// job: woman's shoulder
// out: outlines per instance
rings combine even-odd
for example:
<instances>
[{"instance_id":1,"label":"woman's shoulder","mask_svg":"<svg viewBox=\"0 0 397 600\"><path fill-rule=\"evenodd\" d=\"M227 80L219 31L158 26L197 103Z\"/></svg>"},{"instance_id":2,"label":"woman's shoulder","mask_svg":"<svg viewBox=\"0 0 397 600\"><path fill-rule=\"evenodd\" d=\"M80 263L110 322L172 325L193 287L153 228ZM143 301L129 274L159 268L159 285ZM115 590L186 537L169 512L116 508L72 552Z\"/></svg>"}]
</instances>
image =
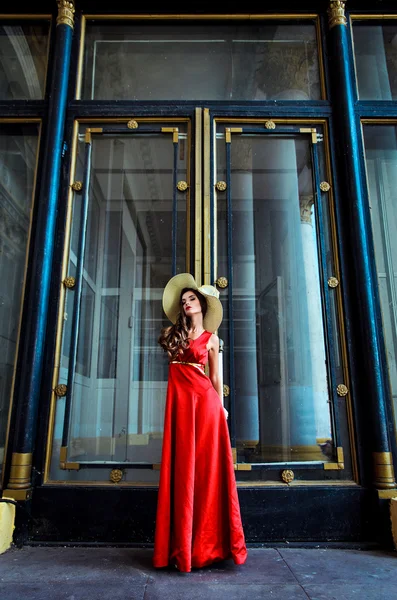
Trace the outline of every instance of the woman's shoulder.
<instances>
[{"instance_id":1,"label":"woman's shoulder","mask_svg":"<svg viewBox=\"0 0 397 600\"><path fill-rule=\"evenodd\" d=\"M207 340L207 344L208 348L219 349L219 337L214 333L207 331L208 336Z\"/></svg>"}]
</instances>

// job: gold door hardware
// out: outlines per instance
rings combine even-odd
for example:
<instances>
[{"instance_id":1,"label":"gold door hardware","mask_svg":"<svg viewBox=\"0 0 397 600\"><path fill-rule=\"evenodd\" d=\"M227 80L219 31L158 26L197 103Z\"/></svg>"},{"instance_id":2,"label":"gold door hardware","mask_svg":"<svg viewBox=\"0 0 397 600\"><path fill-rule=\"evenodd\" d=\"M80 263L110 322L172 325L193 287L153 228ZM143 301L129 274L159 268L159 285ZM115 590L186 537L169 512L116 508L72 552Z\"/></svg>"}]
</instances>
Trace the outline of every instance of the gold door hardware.
<instances>
[{"instance_id":1,"label":"gold door hardware","mask_svg":"<svg viewBox=\"0 0 397 600\"><path fill-rule=\"evenodd\" d=\"M348 390L347 386L343 384L339 384L336 390L338 395L342 397L346 396L347 395L349 390Z\"/></svg>"},{"instance_id":2,"label":"gold door hardware","mask_svg":"<svg viewBox=\"0 0 397 600\"><path fill-rule=\"evenodd\" d=\"M215 280L215 285L223 289L227 287L228 285L228 279L225 277L218 277L216 281Z\"/></svg>"},{"instance_id":3,"label":"gold door hardware","mask_svg":"<svg viewBox=\"0 0 397 600\"><path fill-rule=\"evenodd\" d=\"M224 384L223 387L223 395L224 397L228 397L230 393L230 389L228 385L226 384Z\"/></svg>"},{"instance_id":4,"label":"gold door hardware","mask_svg":"<svg viewBox=\"0 0 397 600\"><path fill-rule=\"evenodd\" d=\"M269 130L274 130L276 128L276 124L271 120L269 120L265 122L265 128Z\"/></svg>"},{"instance_id":5,"label":"gold door hardware","mask_svg":"<svg viewBox=\"0 0 397 600\"><path fill-rule=\"evenodd\" d=\"M67 386L64 384L58 384L54 389L55 394L59 397L63 397L66 395L67 391Z\"/></svg>"},{"instance_id":6,"label":"gold door hardware","mask_svg":"<svg viewBox=\"0 0 397 600\"><path fill-rule=\"evenodd\" d=\"M337 462L324 462L324 470L343 470L344 468L344 456L343 449L342 447L338 447L336 448L337 454Z\"/></svg>"},{"instance_id":7,"label":"gold door hardware","mask_svg":"<svg viewBox=\"0 0 397 600\"><path fill-rule=\"evenodd\" d=\"M289 469L286 469L282 471L280 476L283 481L288 484L292 481L294 480L294 473L293 471Z\"/></svg>"},{"instance_id":8,"label":"gold door hardware","mask_svg":"<svg viewBox=\"0 0 397 600\"><path fill-rule=\"evenodd\" d=\"M103 132L103 128L87 128L85 132L85 143L87 143L91 144L92 140L92 133L101 133Z\"/></svg>"},{"instance_id":9,"label":"gold door hardware","mask_svg":"<svg viewBox=\"0 0 397 600\"><path fill-rule=\"evenodd\" d=\"M185 181L179 181L176 186L179 191L183 192L187 190L188 186L187 182Z\"/></svg>"},{"instance_id":10,"label":"gold door hardware","mask_svg":"<svg viewBox=\"0 0 397 600\"><path fill-rule=\"evenodd\" d=\"M162 127L161 130L162 133L172 133L173 135L173 143L178 143L179 135L179 129L176 127Z\"/></svg>"},{"instance_id":11,"label":"gold door hardware","mask_svg":"<svg viewBox=\"0 0 397 600\"><path fill-rule=\"evenodd\" d=\"M320 187L321 191L325 192L329 191L331 186L330 185L328 182L324 181L320 183Z\"/></svg>"},{"instance_id":12,"label":"gold door hardware","mask_svg":"<svg viewBox=\"0 0 397 600\"><path fill-rule=\"evenodd\" d=\"M63 445L60 449L60 469L65 470L79 470L80 468L80 464L76 462L67 462L68 447Z\"/></svg>"},{"instance_id":13,"label":"gold door hardware","mask_svg":"<svg viewBox=\"0 0 397 600\"><path fill-rule=\"evenodd\" d=\"M225 142L227 143L231 143L231 134L234 133L242 133L243 129L241 127L237 127L231 128L226 127L225 130Z\"/></svg>"},{"instance_id":14,"label":"gold door hardware","mask_svg":"<svg viewBox=\"0 0 397 600\"><path fill-rule=\"evenodd\" d=\"M225 191L227 187L227 185L225 181L218 181L215 185L216 189L219 191Z\"/></svg>"},{"instance_id":15,"label":"gold door hardware","mask_svg":"<svg viewBox=\"0 0 397 600\"><path fill-rule=\"evenodd\" d=\"M136 120L132 119L127 122L127 127L130 129L137 129L138 127L138 122Z\"/></svg>"},{"instance_id":16,"label":"gold door hardware","mask_svg":"<svg viewBox=\"0 0 397 600\"><path fill-rule=\"evenodd\" d=\"M74 181L71 185L72 189L75 191L81 191L83 186L83 185L82 181Z\"/></svg>"},{"instance_id":17,"label":"gold door hardware","mask_svg":"<svg viewBox=\"0 0 397 600\"><path fill-rule=\"evenodd\" d=\"M71 276L67 276L63 281L64 286L67 288L72 289L75 287L76 281L75 277Z\"/></svg>"},{"instance_id":18,"label":"gold door hardware","mask_svg":"<svg viewBox=\"0 0 397 600\"><path fill-rule=\"evenodd\" d=\"M328 286L331 288L336 288L339 284L339 280L335 277L331 276L328 280Z\"/></svg>"},{"instance_id":19,"label":"gold door hardware","mask_svg":"<svg viewBox=\"0 0 397 600\"><path fill-rule=\"evenodd\" d=\"M114 482L112 483L116 483L120 482L123 476L123 471L119 469L113 469L110 474L110 481Z\"/></svg>"},{"instance_id":20,"label":"gold door hardware","mask_svg":"<svg viewBox=\"0 0 397 600\"><path fill-rule=\"evenodd\" d=\"M236 470L243 471L251 471L252 469L252 464L250 463L238 463L234 465L234 469Z\"/></svg>"},{"instance_id":21,"label":"gold door hardware","mask_svg":"<svg viewBox=\"0 0 397 600\"><path fill-rule=\"evenodd\" d=\"M300 128L300 133L310 133L312 138L312 142L313 144L317 144L319 136L317 133L317 132L316 128Z\"/></svg>"}]
</instances>

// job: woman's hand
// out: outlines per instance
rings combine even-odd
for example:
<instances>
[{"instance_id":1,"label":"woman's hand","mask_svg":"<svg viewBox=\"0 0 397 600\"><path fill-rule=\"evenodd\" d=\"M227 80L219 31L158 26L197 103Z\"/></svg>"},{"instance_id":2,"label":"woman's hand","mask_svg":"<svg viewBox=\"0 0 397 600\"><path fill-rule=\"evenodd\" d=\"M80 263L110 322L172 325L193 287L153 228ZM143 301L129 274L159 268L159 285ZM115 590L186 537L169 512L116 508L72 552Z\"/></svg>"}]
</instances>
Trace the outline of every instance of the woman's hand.
<instances>
[{"instance_id":1,"label":"woman's hand","mask_svg":"<svg viewBox=\"0 0 397 600\"><path fill-rule=\"evenodd\" d=\"M224 406L223 408L225 415L226 419L228 419L228 412L226 408Z\"/></svg>"}]
</instances>

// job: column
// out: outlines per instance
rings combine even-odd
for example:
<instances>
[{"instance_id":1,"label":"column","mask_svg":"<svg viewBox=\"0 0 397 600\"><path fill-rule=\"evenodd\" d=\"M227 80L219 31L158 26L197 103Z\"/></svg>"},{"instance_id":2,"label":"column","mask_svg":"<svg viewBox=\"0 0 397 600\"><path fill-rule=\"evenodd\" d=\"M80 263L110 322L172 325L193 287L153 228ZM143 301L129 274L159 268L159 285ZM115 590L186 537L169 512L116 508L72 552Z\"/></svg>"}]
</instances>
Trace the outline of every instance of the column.
<instances>
[{"instance_id":1,"label":"column","mask_svg":"<svg viewBox=\"0 0 397 600\"><path fill-rule=\"evenodd\" d=\"M309 346L310 350L312 396L314 404L316 439L331 439L330 414L328 400L328 392L325 349L324 340L324 328L321 305L319 273L319 260L316 245L316 238L313 229L313 214L312 209L314 202L313 195L300 196L301 226L301 233L303 257L303 266L308 316Z\"/></svg>"},{"instance_id":2,"label":"column","mask_svg":"<svg viewBox=\"0 0 397 600\"><path fill-rule=\"evenodd\" d=\"M391 411L391 401L389 392L378 288L372 236L368 197L361 173L360 157L363 153L363 147L360 131L360 124L355 115L352 56L345 14L345 2L338 0L331 0L328 11L329 19L329 44L330 72L335 93L334 111L338 164L343 194L343 211L347 220L345 224L351 238L354 284L359 301L356 305L357 321L360 325L360 343L363 348L364 369L362 375L365 379L366 395L362 400L365 404L365 409L372 424L371 439L366 440L366 444L371 446L373 461L373 482L375 487L381 489L395 489L396 485L392 457L392 441L388 429L388 416Z\"/></svg>"},{"instance_id":3,"label":"column","mask_svg":"<svg viewBox=\"0 0 397 600\"><path fill-rule=\"evenodd\" d=\"M32 455L34 447L46 332L46 325L49 301L50 284L61 165L71 48L74 20L74 2L59 0L55 47L44 149L41 153L43 157L41 183L36 205L36 210L34 244L32 248L25 296L20 350L17 365L17 374L14 395L15 418L14 423L14 437L9 478L6 492L8 497L12 497L18 500L28 500L31 494Z\"/></svg>"},{"instance_id":4,"label":"column","mask_svg":"<svg viewBox=\"0 0 397 600\"><path fill-rule=\"evenodd\" d=\"M238 157L238 168L233 169L232 179L233 189L232 193L233 215L233 283L234 312L239 309L236 305L240 298L244 298L244 314L246 318L243 329L235 326L235 342L234 346L236 403L235 407L236 419L236 439L238 448L255 448L259 441L259 416L257 362L256 301L255 251L254 202L252 163L252 147L250 141L237 140L234 138L232 143L238 144L235 152ZM236 313L231 316L235 319Z\"/></svg>"}]
</instances>

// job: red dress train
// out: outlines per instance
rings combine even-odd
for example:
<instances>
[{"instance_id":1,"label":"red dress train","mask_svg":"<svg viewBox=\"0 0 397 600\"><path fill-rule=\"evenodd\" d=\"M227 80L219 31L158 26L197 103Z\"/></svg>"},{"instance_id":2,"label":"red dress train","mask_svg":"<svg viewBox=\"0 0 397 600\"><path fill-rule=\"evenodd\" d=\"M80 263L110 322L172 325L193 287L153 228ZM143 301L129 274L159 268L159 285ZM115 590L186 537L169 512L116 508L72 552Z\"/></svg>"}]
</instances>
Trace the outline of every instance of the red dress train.
<instances>
[{"instance_id":1,"label":"red dress train","mask_svg":"<svg viewBox=\"0 0 397 600\"><path fill-rule=\"evenodd\" d=\"M209 379L200 367L179 363L170 363L164 423L164 431L156 523L153 563L155 567L164 567L174 563L179 571L188 572L194 567L202 567L218 561L230 558L237 564L242 564L246 561L247 553L242 525L228 428L225 414L218 395ZM202 335L192 341L179 360L185 362L206 364L208 357L207 345L212 333L204 331Z\"/></svg>"}]
</instances>

